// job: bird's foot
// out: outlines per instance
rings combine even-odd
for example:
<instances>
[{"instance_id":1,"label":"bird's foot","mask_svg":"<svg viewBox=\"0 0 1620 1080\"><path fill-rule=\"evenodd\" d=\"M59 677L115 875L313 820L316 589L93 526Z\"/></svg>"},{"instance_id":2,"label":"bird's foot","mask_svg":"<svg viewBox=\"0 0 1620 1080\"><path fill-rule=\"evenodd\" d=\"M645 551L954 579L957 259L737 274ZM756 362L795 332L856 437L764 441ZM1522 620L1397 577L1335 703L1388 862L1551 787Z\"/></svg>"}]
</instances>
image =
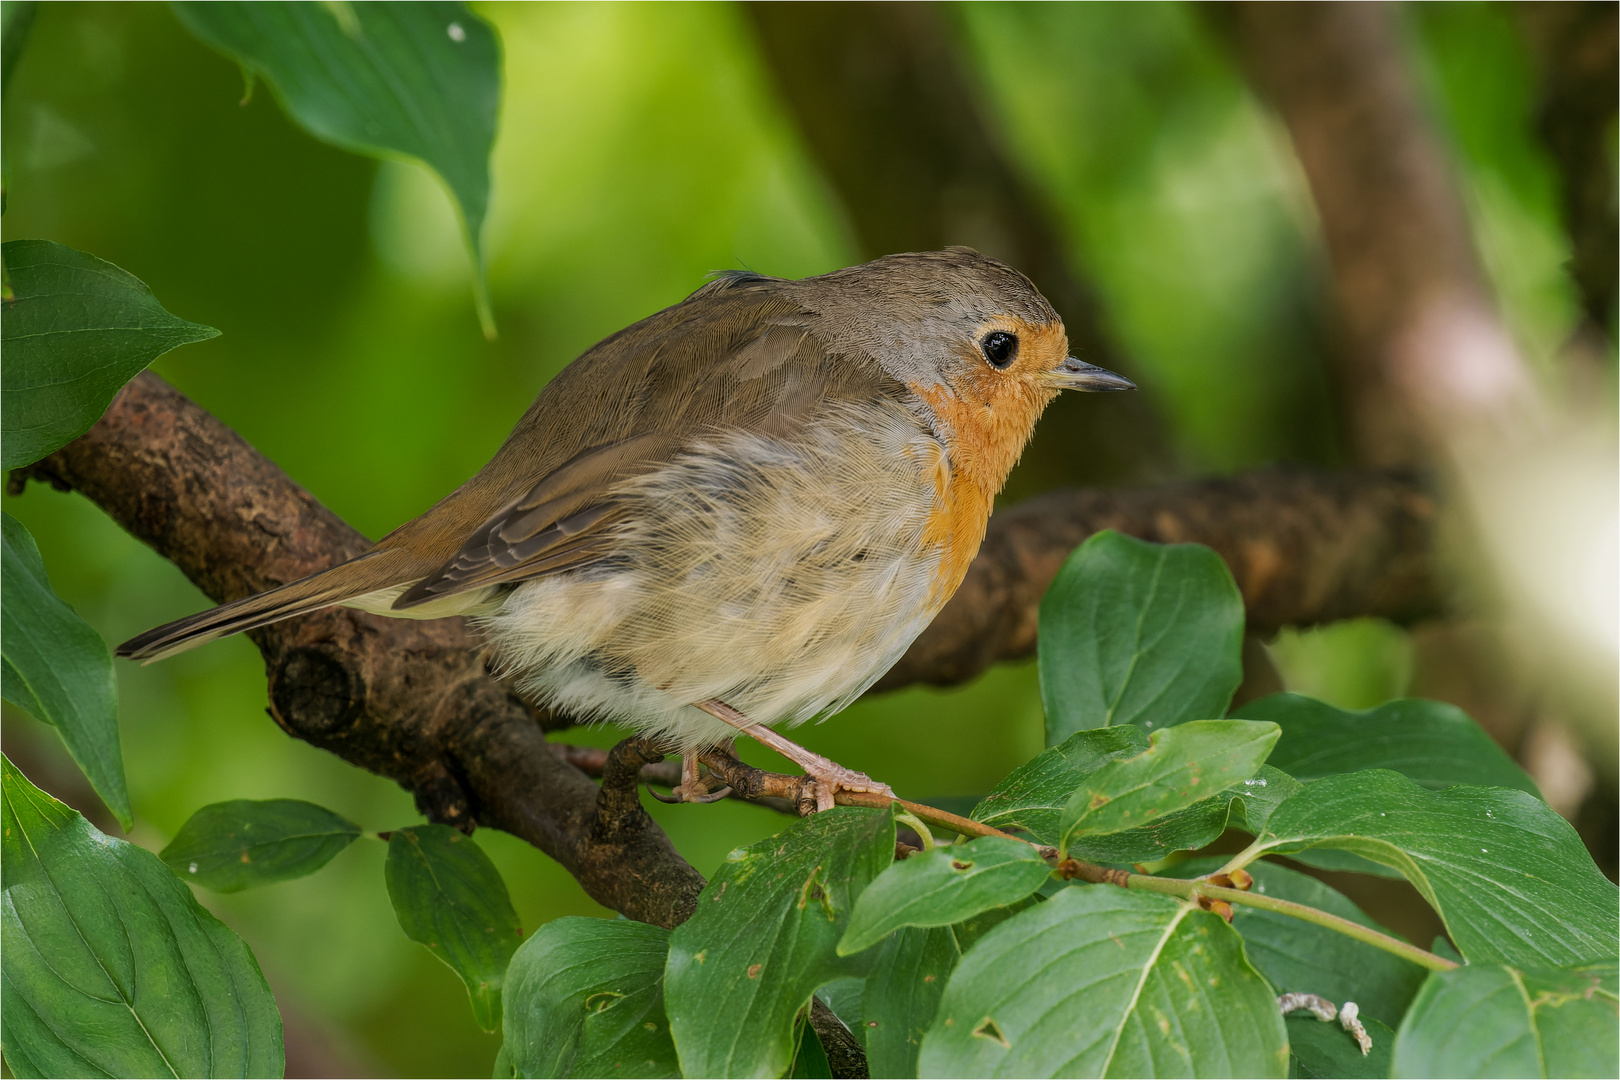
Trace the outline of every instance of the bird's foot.
<instances>
[{"instance_id":1,"label":"bird's foot","mask_svg":"<svg viewBox=\"0 0 1620 1080\"><path fill-rule=\"evenodd\" d=\"M834 806L839 791L873 794L892 799L895 794L889 786L797 745L720 701L705 701L696 706L787 757L806 771L804 778L764 772L745 765L725 750L712 750L702 756L711 769L725 778L744 798L771 797L789 799L802 814L829 809Z\"/></svg>"},{"instance_id":2,"label":"bird's foot","mask_svg":"<svg viewBox=\"0 0 1620 1080\"><path fill-rule=\"evenodd\" d=\"M728 783L716 788L710 787L715 776L704 777L701 773L701 762L697 755L687 754L682 757L682 782L672 788L669 796L660 795L649 787L649 791L655 799L667 803L688 803L703 804L716 802L732 794L733 789Z\"/></svg>"},{"instance_id":3,"label":"bird's foot","mask_svg":"<svg viewBox=\"0 0 1620 1080\"><path fill-rule=\"evenodd\" d=\"M813 786L817 811L829 809L835 804L836 793L842 791L873 794L889 798L895 798L894 792L887 784L874 780L865 774L840 765L818 755L808 755L819 759L812 762L800 762Z\"/></svg>"}]
</instances>

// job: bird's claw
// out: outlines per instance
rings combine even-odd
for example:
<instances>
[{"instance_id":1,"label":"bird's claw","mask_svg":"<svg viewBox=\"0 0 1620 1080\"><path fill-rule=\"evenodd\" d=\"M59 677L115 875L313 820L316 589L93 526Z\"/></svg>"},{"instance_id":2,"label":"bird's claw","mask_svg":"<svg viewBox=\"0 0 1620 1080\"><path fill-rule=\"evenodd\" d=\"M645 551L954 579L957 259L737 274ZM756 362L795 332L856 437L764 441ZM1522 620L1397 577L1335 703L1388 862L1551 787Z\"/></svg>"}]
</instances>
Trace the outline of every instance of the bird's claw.
<instances>
[{"instance_id":1,"label":"bird's claw","mask_svg":"<svg viewBox=\"0 0 1620 1080\"><path fill-rule=\"evenodd\" d=\"M649 785L648 790L651 795L660 802L668 804L704 804L716 802L729 796L733 790L731 786L727 785L711 792L703 781L694 784L683 783L672 788L669 795L661 795Z\"/></svg>"}]
</instances>

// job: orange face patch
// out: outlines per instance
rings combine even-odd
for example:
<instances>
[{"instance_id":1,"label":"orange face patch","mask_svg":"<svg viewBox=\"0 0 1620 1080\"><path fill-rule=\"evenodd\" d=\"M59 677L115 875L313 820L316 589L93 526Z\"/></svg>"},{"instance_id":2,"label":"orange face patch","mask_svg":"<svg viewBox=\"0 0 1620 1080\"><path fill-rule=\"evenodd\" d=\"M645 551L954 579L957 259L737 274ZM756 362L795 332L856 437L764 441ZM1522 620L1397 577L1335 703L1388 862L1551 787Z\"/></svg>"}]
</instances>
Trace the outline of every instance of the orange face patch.
<instances>
[{"instance_id":1,"label":"orange face patch","mask_svg":"<svg viewBox=\"0 0 1620 1080\"><path fill-rule=\"evenodd\" d=\"M1012 318L996 318L981 325L973 335L974 344L946 368L945 386L913 384L909 388L930 406L949 446L949 472L943 461L936 481L936 505L928 526L928 541L942 544L944 555L935 587L941 607L960 584L983 539L994 500L1032 434L1036 421L1057 392L1051 376L1067 357L1067 337L1060 322L1037 327ZM997 331L1014 334L1019 340L1017 353L1005 368L997 369L979 353L977 342Z\"/></svg>"}]
</instances>

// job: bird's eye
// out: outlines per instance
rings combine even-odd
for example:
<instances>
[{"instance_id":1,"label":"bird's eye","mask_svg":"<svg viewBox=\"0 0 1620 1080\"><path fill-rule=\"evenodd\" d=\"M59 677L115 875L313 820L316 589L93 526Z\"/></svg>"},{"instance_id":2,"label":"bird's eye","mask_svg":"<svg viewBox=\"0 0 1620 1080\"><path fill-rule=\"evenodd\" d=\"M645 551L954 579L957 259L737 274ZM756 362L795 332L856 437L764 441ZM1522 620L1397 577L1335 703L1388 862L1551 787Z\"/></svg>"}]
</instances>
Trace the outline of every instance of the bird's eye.
<instances>
[{"instance_id":1,"label":"bird's eye","mask_svg":"<svg viewBox=\"0 0 1620 1080\"><path fill-rule=\"evenodd\" d=\"M1018 338L1012 334L998 331L986 335L981 341L981 349L991 365L997 368L1005 368L1016 356L1018 345Z\"/></svg>"}]
</instances>

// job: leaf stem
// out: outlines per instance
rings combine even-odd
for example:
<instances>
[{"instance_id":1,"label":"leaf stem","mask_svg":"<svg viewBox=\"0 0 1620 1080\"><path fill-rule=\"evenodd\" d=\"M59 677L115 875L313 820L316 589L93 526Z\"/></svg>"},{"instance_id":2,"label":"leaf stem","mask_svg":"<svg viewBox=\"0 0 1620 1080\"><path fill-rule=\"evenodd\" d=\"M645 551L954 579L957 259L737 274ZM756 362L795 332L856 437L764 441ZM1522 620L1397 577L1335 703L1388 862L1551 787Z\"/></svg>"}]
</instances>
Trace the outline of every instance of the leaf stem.
<instances>
[{"instance_id":1,"label":"leaf stem","mask_svg":"<svg viewBox=\"0 0 1620 1080\"><path fill-rule=\"evenodd\" d=\"M1064 861L1059 869L1067 877L1172 895L1195 901L1204 898L1275 912L1329 929L1432 970L1443 971L1458 967L1455 962L1363 925L1313 907L1239 889L1217 886L1200 879L1180 879L1130 873L1071 858ZM898 802L909 814L925 822L967 836L1002 836L1029 842L1049 860L1056 860L1056 850L978 822L925 805L869 793L839 792L836 797L837 804L883 808ZM1219 873L1229 873L1257 859L1263 852L1258 841L1234 857Z\"/></svg>"}]
</instances>

